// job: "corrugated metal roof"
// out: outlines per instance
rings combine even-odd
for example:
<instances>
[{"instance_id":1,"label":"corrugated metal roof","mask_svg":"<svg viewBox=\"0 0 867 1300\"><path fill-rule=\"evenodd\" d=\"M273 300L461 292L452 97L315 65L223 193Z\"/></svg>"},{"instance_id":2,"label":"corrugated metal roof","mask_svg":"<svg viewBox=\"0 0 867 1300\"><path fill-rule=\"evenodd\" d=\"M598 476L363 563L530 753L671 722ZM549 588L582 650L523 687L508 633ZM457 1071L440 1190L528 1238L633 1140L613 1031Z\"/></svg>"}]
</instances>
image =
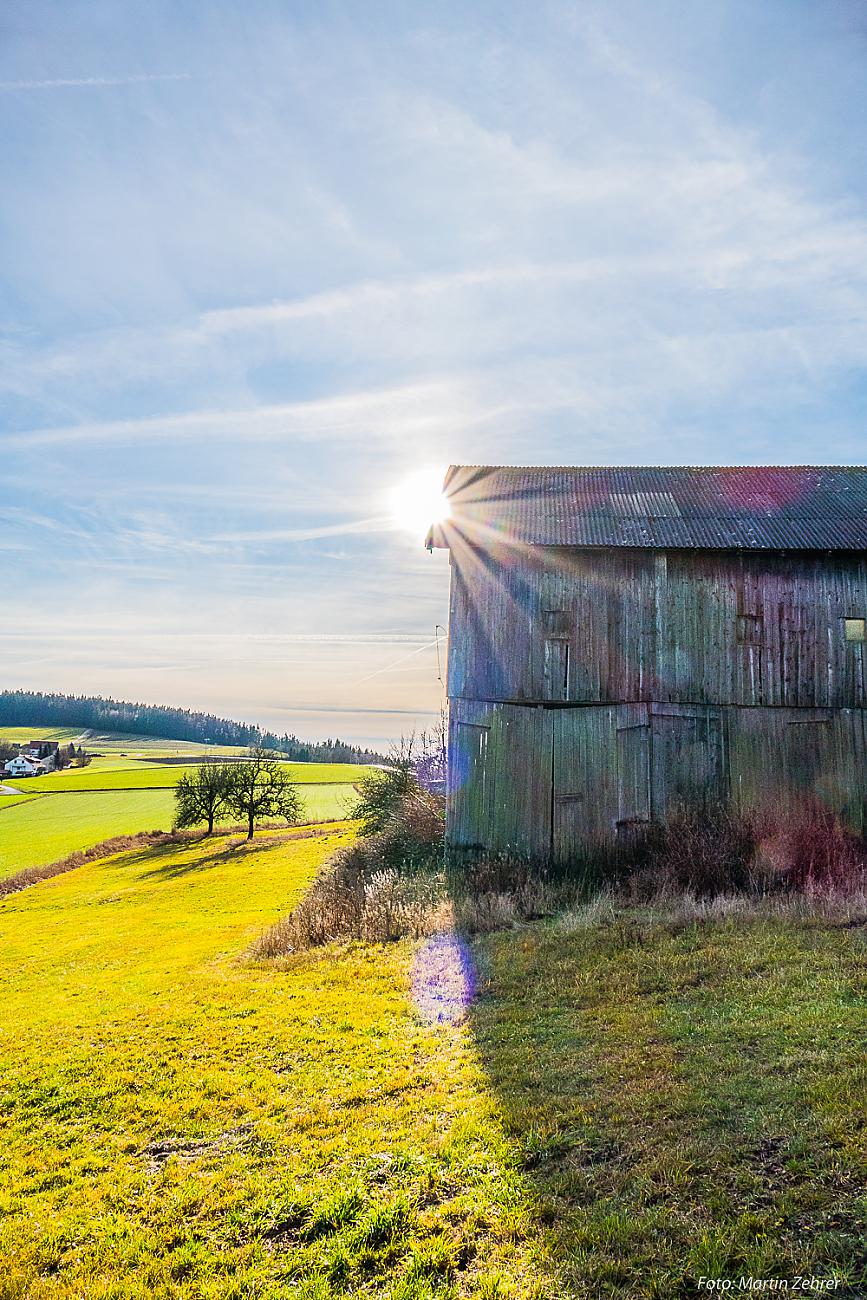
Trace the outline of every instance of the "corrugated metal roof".
<instances>
[{"instance_id":1,"label":"corrugated metal roof","mask_svg":"<svg viewBox=\"0 0 867 1300\"><path fill-rule=\"evenodd\" d=\"M428 546L451 547L459 538L484 547L504 542L527 545L721 549L867 550L867 467L815 466L712 467L553 467L451 466L444 486L452 508L449 519L430 530Z\"/></svg>"}]
</instances>

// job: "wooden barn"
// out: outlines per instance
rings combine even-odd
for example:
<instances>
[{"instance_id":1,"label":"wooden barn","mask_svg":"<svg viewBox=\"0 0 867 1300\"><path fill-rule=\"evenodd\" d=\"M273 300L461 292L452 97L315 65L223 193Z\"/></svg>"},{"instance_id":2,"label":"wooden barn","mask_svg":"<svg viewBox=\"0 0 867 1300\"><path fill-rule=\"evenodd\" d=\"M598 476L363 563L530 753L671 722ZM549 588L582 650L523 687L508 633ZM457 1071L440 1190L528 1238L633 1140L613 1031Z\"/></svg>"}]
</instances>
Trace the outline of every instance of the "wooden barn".
<instances>
[{"instance_id":1,"label":"wooden barn","mask_svg":"<svg viewBox=\"0 0 867 1300\"><path fill-rule=\"evenodd\" d=\"M623 468L455 466L445 479L450 515L429 532L428 546L449 548L451 565L448 678L451 765L447 831L450 850L498 849L563 861L628 845L640 830L690 801L731 801L742 809L816 800L856 830L867 831L867 469L843 467Z\"/></svg>"}]
</instances>

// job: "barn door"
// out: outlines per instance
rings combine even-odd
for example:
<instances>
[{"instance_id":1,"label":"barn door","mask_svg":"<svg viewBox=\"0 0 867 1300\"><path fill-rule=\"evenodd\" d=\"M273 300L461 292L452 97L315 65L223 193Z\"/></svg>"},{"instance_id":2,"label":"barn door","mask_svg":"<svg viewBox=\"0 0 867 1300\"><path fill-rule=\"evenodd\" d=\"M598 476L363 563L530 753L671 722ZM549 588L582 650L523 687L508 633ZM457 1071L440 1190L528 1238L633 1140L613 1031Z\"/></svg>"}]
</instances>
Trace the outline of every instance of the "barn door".
<instances>
[{"instance_id":1,"label":"barn door","mask_svg":"<svg viewBox=\"0 0 867 1300\"><path fill-rule=\"evenodd\" d=\"M501 851L534 858L549 858L551 845L553 711L537 707L496 705L493 710L489 763L493 763L495 785L492 806L492 826L490 846Z\"/></svg>"},{"instance_id":2,"label":"barn door","mask_svg":"<svg viewBox=\"0 0 867 1300\"><path fill-rule=\"evenodd\" d=\"M652 811L654 820L665 822L677 809L690 805L701 804L706 805L722 800L724 774L722 721L720 711L711 708L665 705L662 712L657 705L651 718L652 740Z\"/></svg>"},{"instance_id":3,"label":"barn door","mask_svg":"<svg viewBox=\"0 0 867 1300\"><path fill-rule=\"evenodd\" d=\"M634 847L646 833L651 817L651 731L648 705L627 705L618 710L617 733L618 814L616 824L616 839L618 848L627 849Z\"/></svg>"},{"instance_id":4,"label":"barn door","mask_svg":"<svg viewBox=\"0 0 867 1300\"><path fill-rule=\"evenodd\" d=\"M578 861L589 854L611 847L618 815L618 782L616 756L616 709L612 706L589 706L580 708L553 711L553 788L551 828L551 846L553 858L563 862Z\"/></svg>"},{"instance_id":5,"label":"barn door","mask_svg":"<svg viewBox=\"0 0 867 1300\"><path fill-rule=\"evenodd\" d=\"M489 709L484 705L469 706L462 702L455 702L450 720L449 753L449 796L447 804L447 838L450 846L457 848L476 848L487 845L490 835L493 786L489 752L490 722Z\"/></svg>"}]
</instances>

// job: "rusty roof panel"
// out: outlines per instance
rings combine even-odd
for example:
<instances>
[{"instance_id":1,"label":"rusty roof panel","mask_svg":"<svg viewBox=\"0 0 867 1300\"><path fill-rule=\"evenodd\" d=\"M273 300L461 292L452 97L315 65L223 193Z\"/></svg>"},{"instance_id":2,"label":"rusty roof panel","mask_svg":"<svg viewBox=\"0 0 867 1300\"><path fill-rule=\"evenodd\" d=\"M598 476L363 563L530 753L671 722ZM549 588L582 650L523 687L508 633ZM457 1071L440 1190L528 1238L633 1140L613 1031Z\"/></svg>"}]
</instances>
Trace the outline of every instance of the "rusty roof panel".
<instances>
[{"instance_id":1,"label":"rusty roof panel","mask_svg":"<svg viewBox=\"0 0 867 1300\"><path fill-rule=\"evenodd\" d=\"M430 530L428 545L449 548L459 538L484 547L506 542L525 545L772 550L867 550L867 467L827 466L701 467L551 467L451 466L444 485L451 504L450 519Z\"/></svg>"}]
</instances>

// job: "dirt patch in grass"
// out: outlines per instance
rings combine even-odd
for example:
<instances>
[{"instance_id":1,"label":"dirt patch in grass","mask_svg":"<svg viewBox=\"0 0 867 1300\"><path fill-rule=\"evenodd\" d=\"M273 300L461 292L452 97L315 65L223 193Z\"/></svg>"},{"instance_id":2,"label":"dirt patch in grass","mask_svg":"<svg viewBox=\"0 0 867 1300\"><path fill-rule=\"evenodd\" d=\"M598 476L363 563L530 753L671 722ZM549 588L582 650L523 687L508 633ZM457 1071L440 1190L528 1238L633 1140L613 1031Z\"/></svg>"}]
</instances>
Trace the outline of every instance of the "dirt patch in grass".
<instances>
[{"instance_id":1,"label":"dirt patch in grass","mask_svg":"<svg viewBox=\"0 0 867 1300\"><path fill-rule=\"evenodd\" d=\"M196 1160L205 1156L241 1150L252 1142L253 1127L249 1124L244 1124L209 1138L170 1138L159 1141L152 1141L145 1146L143 1153L151 1170L158 1170L168 1159L175 1158L182 1161Z\"/></svg>"}]
</instances>

